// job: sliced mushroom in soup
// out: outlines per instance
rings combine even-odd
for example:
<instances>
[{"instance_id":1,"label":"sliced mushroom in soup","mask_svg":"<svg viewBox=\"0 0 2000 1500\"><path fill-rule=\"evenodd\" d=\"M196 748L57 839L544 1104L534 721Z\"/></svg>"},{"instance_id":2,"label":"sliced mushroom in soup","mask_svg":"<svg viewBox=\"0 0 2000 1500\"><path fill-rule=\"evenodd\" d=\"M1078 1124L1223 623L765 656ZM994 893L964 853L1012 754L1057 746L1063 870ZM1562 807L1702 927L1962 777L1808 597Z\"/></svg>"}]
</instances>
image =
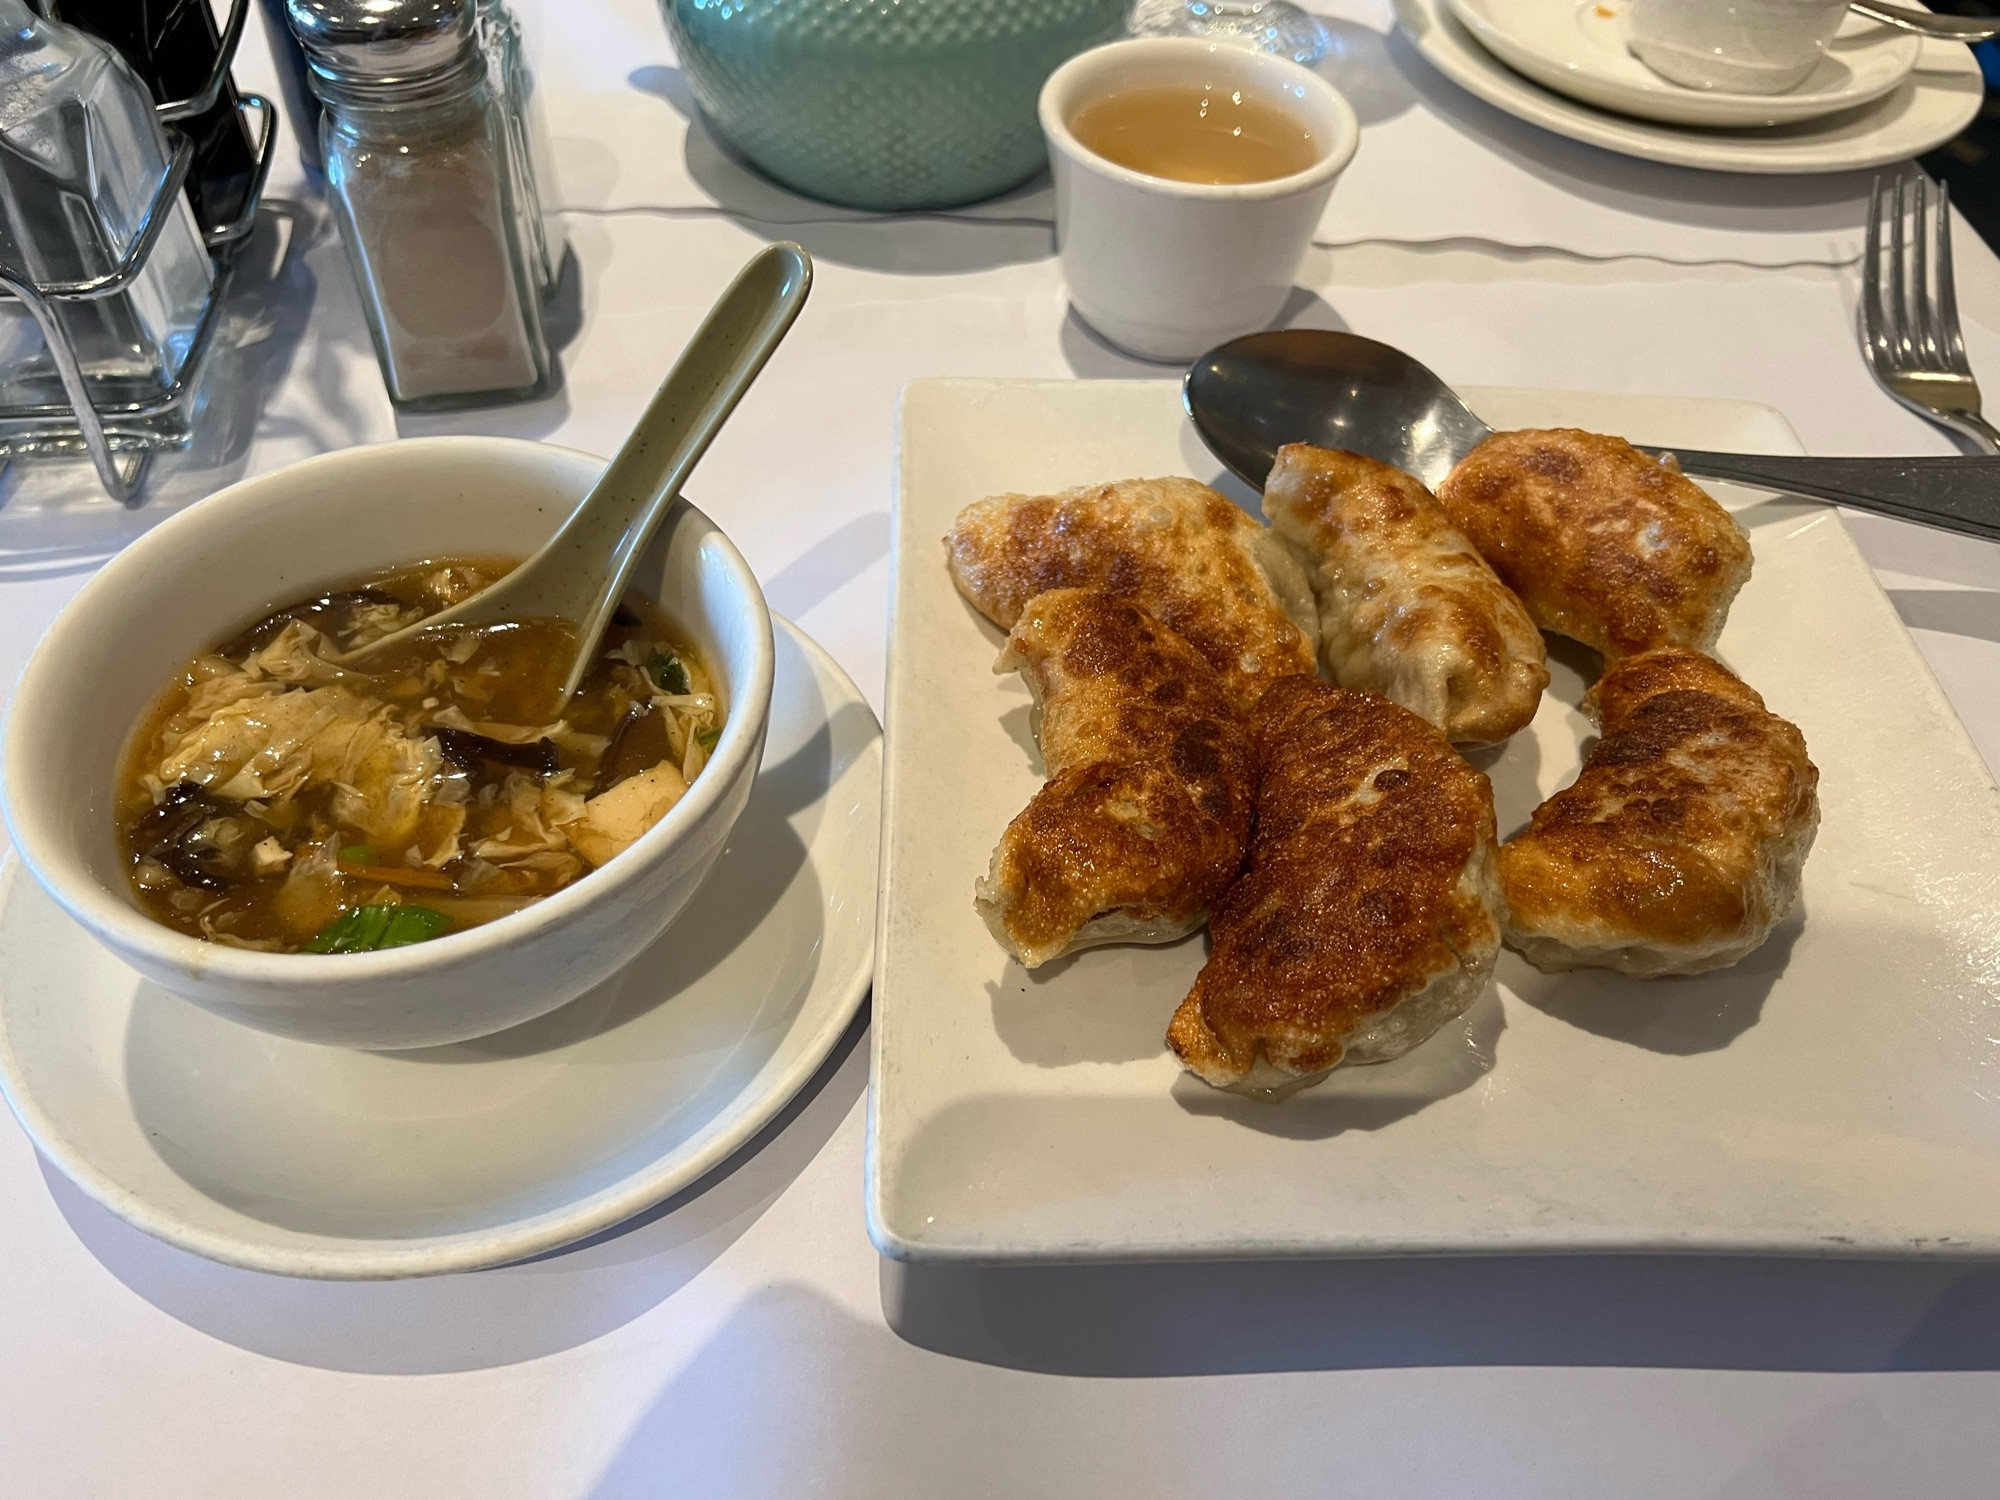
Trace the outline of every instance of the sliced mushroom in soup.
<instances>
[{"instance_id":1,"label":"sliced mushroom in soup","mask_svg":"<svg viewBox=\"0 0 2000 1500\"><path fill-rule=\"evenodd\" d=\"M713 677L673 622L637 597L623 602L579 691L564 704L560 691L576 638L569 622L538 618L473 629L441 628L347 665L346 654L464 598L511 570L511 560L444 557L278 607L186 663L137 726L122 761L116 805L123 850L140 904L162 923L200 939L275 952L356 952L398 946L495 920L556 892L622 853L685 796L719 737L725 713Z\"/></svg>"}]
</instances>

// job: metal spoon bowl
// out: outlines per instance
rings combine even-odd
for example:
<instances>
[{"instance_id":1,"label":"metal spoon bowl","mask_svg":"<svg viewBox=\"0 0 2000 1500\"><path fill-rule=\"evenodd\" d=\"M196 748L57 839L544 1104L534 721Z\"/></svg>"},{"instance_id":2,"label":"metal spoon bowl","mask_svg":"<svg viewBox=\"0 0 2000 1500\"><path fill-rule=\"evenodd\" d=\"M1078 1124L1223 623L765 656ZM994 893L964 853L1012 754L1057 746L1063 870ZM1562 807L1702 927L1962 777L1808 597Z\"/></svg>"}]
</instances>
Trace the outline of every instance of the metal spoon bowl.
<instances>
[{"instance_id":1,"label":"metal spoon bowl","mask_svg":"<svg viewBox=\"0 0 2000 1500\"><path fill-rule=\"evenodd\" d=\"M1194 362L1183 381L1183 402L1203 442L1230 471L1260 491L1281 445L1295 441L1354 451L1404 469L1433 489L1492 430L1432 371L1397 348L1350 333L1315 330L1285 330L1246 336L1221 345ZM1829 458L1727 454L1676 448L1673 455L1688 473L1813 497L2000 541L2000 458Z\"/></svg>"},{"instance_id":2,"label":"metal spoon bowl","mask_svg":"<svg viewBox=\"0 0 2000 1500\"><path fill-rule=\"evenodd\" d=\"M561 702L573 695L592 661L634 566L695 465L792 325L811 290L812 262L802 246L781 241L752 258L716 303L589 494L541 549L493 585L444 610L347 654L351 663L424 632L447 626L479 626L537 617L568 619L577 626L577 650L566 677Z\"/></svg>"}]
</instances>

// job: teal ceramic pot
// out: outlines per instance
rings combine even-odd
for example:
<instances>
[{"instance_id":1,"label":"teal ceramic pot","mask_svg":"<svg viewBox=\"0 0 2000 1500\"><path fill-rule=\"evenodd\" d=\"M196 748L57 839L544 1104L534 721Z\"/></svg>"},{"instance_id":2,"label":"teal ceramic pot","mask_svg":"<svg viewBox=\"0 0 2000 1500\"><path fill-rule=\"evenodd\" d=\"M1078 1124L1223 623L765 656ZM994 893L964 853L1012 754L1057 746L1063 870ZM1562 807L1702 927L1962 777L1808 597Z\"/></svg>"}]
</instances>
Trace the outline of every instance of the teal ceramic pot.
<instances>
[{"instance_id":1,"label":"teal ceramic pot","mask_svg":"<svg viewBox=\"0 0 2000 1500\"><path fill-rule=\"evenodd\" d=\"M763 171L796 191L840 204L878 210L934 208L978 201L1017 185L1044 167L1047 155L1036 112L1038 90L1051 72L1072 55L1121 33L1126 0L660 0L667 26L695 98L717 134Z\"/></svg>"}]
</instances>

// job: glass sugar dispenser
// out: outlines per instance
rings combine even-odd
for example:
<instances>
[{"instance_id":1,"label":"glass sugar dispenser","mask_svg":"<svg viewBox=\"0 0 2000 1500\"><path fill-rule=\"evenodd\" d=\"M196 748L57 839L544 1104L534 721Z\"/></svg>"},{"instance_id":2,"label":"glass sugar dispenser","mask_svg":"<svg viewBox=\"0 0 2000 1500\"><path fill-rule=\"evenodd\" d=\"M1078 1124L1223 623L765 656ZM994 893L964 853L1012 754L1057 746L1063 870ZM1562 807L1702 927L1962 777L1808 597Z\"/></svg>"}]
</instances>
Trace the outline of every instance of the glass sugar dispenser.
<instances>
[{"instance_id":1,"label":"glass sugar dispenser","mask_svg":"<svg viewBox=\"0 0 2000 1500\"><path fill-rule=\"evenodd\" d=\"M289 0L288 18L307 55L310 84L322 103L321 140L328 190L391 400L406 412L438 411L536 398L552 387L552 365L540 314L548 278L539 236L540 204L528 198L533 170L493 79L498 73L474 0Z\"/></svg>"},{"instance_id":2,"label":"glass sugar dispenser","mask_svg":"<svg viewBox=\"0 0 2000 1500\"><path fill-rule=\"evenodd\" d=\"M0 293L0 433L0 458L88 453L114 498L130 499L150 451L186 445L192 419L189 389L213 320L218 269L182 190L193 151L186 137L163 130L149 90L107 43L70 27L41 19L21 0L0 0ZM140 454L121 469L113 452Z\"/></svg>"}]
</instances>

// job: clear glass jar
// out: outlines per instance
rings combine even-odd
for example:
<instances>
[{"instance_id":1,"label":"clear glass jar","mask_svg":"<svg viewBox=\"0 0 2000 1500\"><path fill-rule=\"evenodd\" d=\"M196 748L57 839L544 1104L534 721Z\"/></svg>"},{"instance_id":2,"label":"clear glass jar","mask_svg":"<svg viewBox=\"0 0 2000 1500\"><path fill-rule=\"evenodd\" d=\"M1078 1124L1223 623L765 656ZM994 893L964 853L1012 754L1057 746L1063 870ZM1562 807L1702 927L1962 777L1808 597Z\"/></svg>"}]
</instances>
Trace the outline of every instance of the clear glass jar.
<instances>
[{"instance_id":1,"label":"clear glass jar","mask_svg":"<svg viewBox=\"0 0 2000 1500\"><path fill-rule=\"evenodd\" d=\"M94 36L114 47L158 104L177 103L202 94L223 58L223 39L213 12L205 5L134 4L131 0L39 0L43 15ZM193 158L186 185L197 223L205 234L234 228L248 206L257 170L256 137L246 127L242 99L226 70L211 104L200 113L178 119L172 128L193 143Z\"/></svg>"},{"instance_id":2,"label":"clear glass jar","mask_svg":"<svg viewBox=\"0 0 2000 1500\"><path fill-rule=\"evenodd\" d=\"M72 28L38 19L21 0L0 0L0 258L13 274L38 285L92 280L114 272L131 248L171 164L171 151L145 86L108 44ZM139 274L122 291L90 301L56 301L53 311L74 347L93 405L109 413L138 411L171 395L195 346L216 272L183 193L164 206L167 219ZM12 440L74 428L73 410L40 326L23 302L0 300L0 439ZM149 419L143 414L120 426L118 437L152 447L185 444L191 412L183 404Z\"/></svg>"},{"instance_id":3,"label":"clear glass jar","mask_svg":"<svg viewBox=\"0 0 2000 1500\"><path fill-rule=\"evenodd\" d=\"M322 149L331 200L390 396L399 409L420 412L532 399L551 388L551 362L540 318L540 299L531 246L524 244L506 122L488 87L487 60L467 31L465 46L451 62L430 72L386 77L337 70L303 37L313 61L311 81L323 104Z\"/></svg>"},{"instance_id":4,"label":"clear glass jar","mask_svg":"<svg viewBox=\"0 0 2000 1500\"><path fill-rule=\"evenodd\" d=\"M520 25L502 0L478 0L477 26L489 62L489 85L507 115L517 198L525 242L534 248L538 283L545 298L558 282L567 245L567 234L554 195L556 182L547 126L533 75L525 60Z\"/></svg>"}]
</instances>

